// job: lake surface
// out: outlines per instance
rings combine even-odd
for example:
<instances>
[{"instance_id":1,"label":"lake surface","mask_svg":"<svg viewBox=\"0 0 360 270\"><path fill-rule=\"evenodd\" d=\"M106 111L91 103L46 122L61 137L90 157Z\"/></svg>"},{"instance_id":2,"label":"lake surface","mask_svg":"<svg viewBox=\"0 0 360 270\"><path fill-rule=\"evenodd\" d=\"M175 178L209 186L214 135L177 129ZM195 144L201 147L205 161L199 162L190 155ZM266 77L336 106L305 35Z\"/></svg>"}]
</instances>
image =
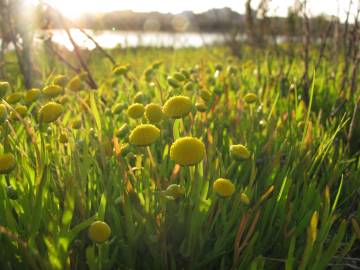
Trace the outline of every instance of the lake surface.
<instances>
[{"instance_id":1,"label":"lake surface","mask_svg":"<svg viewBox=\"0 0 360 270\"><path fill-rule=\"evenodd\" d=\"M225 41L225 36L218 33L181 33L159 32L147 32L125 31L112 31L110 30L100 31L84 30L89 34L104 48L149 46L154 47L172 47L176 48L193 47L198 47L222 43ZM53 36L52 37L53 42L60 44L71 50L73 49L73 47L67 36L66 32L62 30L53 30L45 32L39 32L38 37L45 34ZM71 29L70 32L77 44L81 47L90 49L94 49L95 47L94 43L90 40L78 29Z\"/></svg>"}]
</instances>

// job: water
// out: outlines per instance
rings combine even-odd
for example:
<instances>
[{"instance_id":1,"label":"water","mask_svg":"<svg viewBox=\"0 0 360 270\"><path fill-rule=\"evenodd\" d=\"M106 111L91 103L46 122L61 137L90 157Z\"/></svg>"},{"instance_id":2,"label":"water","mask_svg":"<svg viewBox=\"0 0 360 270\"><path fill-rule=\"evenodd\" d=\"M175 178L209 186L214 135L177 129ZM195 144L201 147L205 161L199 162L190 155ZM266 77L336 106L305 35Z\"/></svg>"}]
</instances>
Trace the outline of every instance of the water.
<instances>
[{"instance_id":1,"label":"water","mask_svg":"<svg viewBox=\"0 0 360 270\"><path fill-rule=\"evenodd\" d=\"M221 43L225 42L225 37L218 33L181 33L159 32L147 32L125 31L112 31L110 30L100 31L84 30L89 34L104 48L149 46L154 47L172 47L176 48L195 47L199 47ZM72 51L73 47L67 36L66 32L63 30L52 30L45 32L39 32L37 36L39 38L43 35L52 35L52 41L67 48ZM94 43L90 40L78 29L71 29L70 32L74 40L80 47L90 49L90 50L95 48Z\"/></svg>"}]
</instances>

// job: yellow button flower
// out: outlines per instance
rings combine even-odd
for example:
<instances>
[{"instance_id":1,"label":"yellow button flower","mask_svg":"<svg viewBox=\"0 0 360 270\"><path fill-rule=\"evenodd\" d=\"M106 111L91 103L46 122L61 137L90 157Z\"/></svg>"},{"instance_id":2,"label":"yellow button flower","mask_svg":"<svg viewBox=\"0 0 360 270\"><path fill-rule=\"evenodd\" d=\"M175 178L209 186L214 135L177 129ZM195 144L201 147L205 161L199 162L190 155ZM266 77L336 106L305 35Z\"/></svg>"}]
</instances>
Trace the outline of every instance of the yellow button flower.
<instances>
[{"instance_id":1,"label":"yellow button flower","mask_svg":"<svg viewBox=\"0 0 360 270\"><path fill-rule=\"evenodd\" d=\"M205 153L205 147L202 141L197 138L191 137L185 137L177 139L171 146L170 151L170 156L172 160L181 165L185 166L189 166L194 165L202 161L204 157Z\"/></svg>"},{"instance_id":2,"label":"yellow button flower","mask_svg":"<svg viewBox=\"0 0 360 270\"><path fill-rule=\"evenodd\" d=\"M112 113L115 114L120 114L126 106L127 105L125 105L122 103L118 103L114 105L112 109Z\"/></svg>"},{"instance_id":3,"label":"yellow button flower","mask_svg":"<svg viewBox=\"0 0 360 270\"><path fill-rule=\"evenodd\" d=\"M116 132L116 136L120 138L125 136L129 131L129 128L128 123L127 125L126 123L122 125Z\"/></svg>"},{"instance_id":4,"label":"yellow button flower","mask_svg":"<svg viewBox=\"0 0 360 270\"><path fill-rule=\"evenodd\" d=\"M81 80L79 76L77 76L73 77L69 82L68 81L67 88L70 90L74 92L77 92L83 89L83 86Z\"/></svg>"},{"instance_id":5,"label":"yellow button flower","mask_svg":"<svg viewBox=\"0 0 360 270\"><path fill-rule=\"evenodd\" d=\"M41 122L48 123L56 121L64 111L63 106L57 103L53 102L49 102L40 108L39 113L39 119Z\"/></svg>"},{"instance_id":6,"label":"yellow button flower","mask_svg":"<svg viewBox=\"0 0 360 270\"><path fill-rule=\"evenodd\" d=\"M231 145L230 148L230 152L233 157L237 159L246 159L250 158L251 154L250 151L243 145L239 144L237 145Z\"/></svg>"},{"instance_id":7,"label":"yellow button flower","mask_svg":"<svg viewBox=\"0 0 360 270\"><path fill-rule=\"evenodd\" d=\"M35 101L40 97L41 93L40 89L34 88L30 90L28 90L25 94L25 95L24 99L27 104L30 104Z\"/></svg>"},{"instance_id":8,"label":"yellow button flower","mask_svg":"<svg viewBox=\"0 0 360 270\"><path fill-rule=\"evenodd\" d=\"M14 104L20 101L22 97L22 93L18 92L14 92L16 93L12 93L6 96L5 100L10 104Z\"/></svg>"},{"instance_id":9,"label":"yellow button flower","mask_svg":"<svg viewBox=\"0 0 360 270\"><path fill-rule=\"evenodd\" d=\"M240 201L245 204L248 205L250 204L250 199L246 193L242 192L241 194L240 192Z\"/></svg>"},{"instance_id":10,"label":"yellow button flower","mask_svg":"<svg viewBox=\"0 0 360 270\"><path fill-rule=\"evenodd\" d=\"M0 81L0 98L2 98L6 93L7 92L10 90L10 84L8 82L4 81Z\"/></svg>"},{"instance_id":11,"label":"yellow button flower","mask_svg":"<svg viewBox=\"0 0 360 270\"><path fill-rule=\"evenodd\" d=\"M14 169L16 165L16 161L14 155L10 153L8 153L0 155L0 174L6 174L10 172Z\"/></svg>"},{"instance_id":12,"label":"yellow button flower","mask_svg":"<svg viewBox=\"0 0 360 270\"><path fill-rule=\"evenodd\" d=\"M152 104L148 104L145 108L145 114L148 120L152 123L156 123L160 122L163 118L162 106L161 108L161 106L157 104L151 103Z\"/></svg>"},{"instance_id":13,"label":"yellow button flower","mask_svg":"<svg viewBox=\"0 0 360 270\"><path fill-rule=\"evenodd\" d=\"M146 97L142 91L138 92L134 97L134 103L141 103L143 104L146 98Z\"/></svg>"},{"instance_id":14,"label":"yellow button flower","mask_svg":"<svg viewBox=\"0 0 360 270\"><path fill-rule=\"evenodd\" d=\"M108 240L111 234L111 230L107 223L106 223L102 221L94 221L90 226L88 232L89 238L93 241L98 243L102 243Z\"/></svg>"},{"instance_id":15,"label":"yellow button flower","mask_svg":"<svg viewBox=\"0 0 360 270\"><path fill-rule=\"evenodd\" d=\"M192 103L190 98L185 96L175 96L169 99L168 99L164 105L163 110L164 114L172 118L181 118L185 116L190 112L192 107Z\"/></svg>"},{"instance_id":16,"label":"yellow button flower","mask_svg":"<svg viewBox=\"0 0 360 270\"><path fill-rule=\"evenodd\" d=\"M45 87L42 92L43 92L43 93L46 97L51 98L55 97L61 94L63 90L59 85L49 85Z\"/></svg>"},{"instance_id":17,"label":"yellow button flower","mask_svg":"<svg viewBox=\"0 0 360 270\"><path fill-rule=\"evenodd\" d=\"M254 93L249 93L245 95L244 98L245 102L249 104L254 103L257 99L257 95Z\"/></svg>"},{"instance_id":18,"label":"yellow button flower","mask_svg":"<svg viewBox=\"0 0 360 270\"><path fill-rule=\"evenodd\" d=\"M131 104L128 108L127 112L130 118L137 119L142 117L145 111L145 108L143 104L137 103Z\"/></svg>"},{"instance_id":19,"label":"yellow button flower","mask_svg":"<svg viewBox=\"0 0 360 270\"><path fill-rule=\"evenodd\" d=\"M234 185L229 179L219 178L213 184L213 188L214 190L219 196L224 197L229 197L233 194L235 190L235 186Z\"/></svg>"},{"instance_id":20,"label":"yellow button flower","mask_svg":"<svg viewBox=\"0 0 360 270\"><path fill-rule=\"evenodd\" d=\"M53 80L53 84L58 85L64 87L66 85L67 81L67 80L66 76L62 75L57 75Z\"/></svg>"},{"instance_id":21,"label":"yellow button flower","mask_svg":"<svg viewBox=\"0 0 360 270\"><path fill-rule=\"evenodd\" d=\"M15 111L22 117L26 116L27 112L27 107L23 105L19 105L21 104L17 105L15 108Z\"/></svg>"},{"instance_id":22,"label":"yellow button flower","mask_svg":"<svg viewBox=\"0 0 360 270\"><path fill-rule=\"evenodd\" d=\"M176 80L181 82L186 80L185 76L181 73L179 72L175 72L173 75L173 76Z\"/></svg>"},{"instance_id":23,"label":"yellow button flower","mask_svg":"<svg viewBox=\"0 0 360 270\"><path fill-rule=\"evenodd\" d=\"M169 85L174 88L179 88L181 85L179 81L178 81L174 78L170 76L167 78L167 80Z\"/></svg>"},{"instance_id":24,"label":"yellow button flower","mask_svg":"<svg viewBox=\"0 0 360 270\"><path fill-rule=\"evenodd\" d=\"M159 137L160 135L160 131L156 126L149 124L142 124L133 129L129 137L129 142L137 146L146 146L150 145L156 141Z\"/></svg>"},{"instance_id":25,"label":"yellow button flower","mask_svg":"<svg viewBox=\"0 0 360 270\"><path fill-rule=\"evenodd\" d=\"M15 106L15 110L20 116L20 117L24 118L27 114L27 107L23 105L18 104L18 105ZM12 119L16 120L17 118L14 112L11 112L10 115L10 119Z\"/></svg>"},{"instance_id":26,"label":"yellow button flower","mask_svg":"<svg viewBox=\"0 0 360 270\"><path fill-rule=\"evenodd\" d=\"M59 103L64 105L65 104L68 102L69 102L69 96L63 95L65 96L59 96L61 97L57 98L57 102L59 102Z\"/></svg>"},{"instance_id":27,"label":"yellow button flower","mask_svg":"<svg viewBox=\"0 0 360 270\"><path fill-rule=\"evenodd\" d=\"M114 68L112 73L114 74L112 75L119 76L124 75L129 71L130 67L129 65L124 65L122 66L118 66Z\"/></svg>"},{"instance_id":28,"label":"yellow button flower","mask_svg":"<svg viewBox=\"0 0 360 270\"><path fill-rule=\"evenodd\" d=\"M185 193L185 188L183 186L175 184L172 184L167 187L168 188L164 191L164 195L169 196L176 198L183 196Z\"/></svg>"}]
</instances>

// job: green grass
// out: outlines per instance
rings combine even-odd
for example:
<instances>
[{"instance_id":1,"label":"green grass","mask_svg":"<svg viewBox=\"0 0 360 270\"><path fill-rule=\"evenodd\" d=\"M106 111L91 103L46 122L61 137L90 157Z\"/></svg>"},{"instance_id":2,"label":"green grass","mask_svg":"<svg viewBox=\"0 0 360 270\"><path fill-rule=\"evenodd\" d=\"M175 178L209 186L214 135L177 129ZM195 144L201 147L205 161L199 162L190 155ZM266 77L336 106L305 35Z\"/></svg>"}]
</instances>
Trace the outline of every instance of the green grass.
<instances>
[{"instance_id":1,"label":"green grass","mask_svg":"<svg viewBox=\"0 0 360 270\"><path fill-rule=\"evenodd\" d=\"M338 73L331 79L332 63L326 61L313 73L310 104L306 105L301 99L301 86L302 64L298 57L286 76L287 61L270 54L250 54L243 60L226 60L229 54L224 48L168 50L167 49L144 49L112 51L119 64L131 64L127 76L113 76L111 63L96 52L89 55L90 68L99 85L97 90L85 89L75 93L65 89L65 94L52 100L63 103L66 112L54 123L46 124L38 122L37 110L50 100L44 96L28 106L28 116L9 119L1 124L0 153L9 152L16 156L16 168L9 174L0 175L0 253L1 269L278 269L345 269L358 244L360 215L358 200L360 169L358 150L354 152L347 140L348 133L356 97L349 97L345 107L332 115L336 104L341 98L338 88L340 81ZM190 96L194 104L200 100L201 89L210 90L211 96L206 103L207 111L202 113L193 108L189 116L176 120L166 118L158 125L161 131L160 138L150 147L130 147L127 152L120 152L120 147L128 142L128 133L117 138L115 131L125 123L132 129L141 123L147 123L145 116L139 120L129 119L125 109L134 102L134 97L140 90L144 95L143 102L163 104L170 96L180 94ZM169 158L169 148L177 137L192 136L200 138L206 146L206 157L197 166L180 167ZM75 76L60 63L48 56L39 53L40 62L36 84L42 88L56 74ZM87 229L94 220L104 220L112 230L109 240L102 244L95 244L88 238ZM192 81L195 90L174 89L168 85L167 76L184 69L192 75L186 81ZM236 192L230 198L221 198L215 194L212 184L219 177L229 178L236 186ZM251 152L251 159L238 161L232 158L229 149L232 144L244 144ZM14 66L9 66L6 73L14 91L24 91ZM179 184L185 187L185 195L177 198L167 197L165 191L169 184ZM157 60L164 62L150 81L146 82L143 72ZM253 104L245 104L243 97L250 92L256 93L259 99ZM112 113L112 108L121 102L125 108L118 114ZM70 128L74 119L81 119L81 129ZM61 143L58 138L62 133L67 135L68 143ZM7 186L12 186L18 195L12 198ZM223 70L216 73L215 64L222 64ZM15 106L4 102L10 114ZM236 74L227 73L230 66L235 68Z\"/></svg>"}]
</instances>

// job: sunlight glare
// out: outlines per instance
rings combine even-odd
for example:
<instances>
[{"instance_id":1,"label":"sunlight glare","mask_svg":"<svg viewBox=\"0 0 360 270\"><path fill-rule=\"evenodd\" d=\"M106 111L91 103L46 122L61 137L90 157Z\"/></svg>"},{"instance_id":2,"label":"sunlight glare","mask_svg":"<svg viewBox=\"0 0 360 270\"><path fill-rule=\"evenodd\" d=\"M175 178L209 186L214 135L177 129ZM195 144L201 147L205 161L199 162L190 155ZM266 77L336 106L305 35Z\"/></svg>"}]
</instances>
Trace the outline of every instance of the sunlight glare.
<instances>
[{"instance_id":1,"label":"sunlight glare","mask_svg":"<svg viewBox=\"0 0 360 270\"><path fill-rule=\"evenodd\" d=\"M131 10L137 12L148 12L155 11L163 13L180 13L184 11L192 11L196 13L203 12L213 8L220 8L229 7L238 12L243 14L245 10L245 0L209 0L205 1L183 0L133 0L129 1L117 0L44 0L43 2L48 3L68 17L74 19L85 13L89 13L108 12L120 10ZM339 15L343 21L351 0L308 0L308 9L311 15L318 15L322 13L329 15ZM269 3L269 15L286 16L289 7L294 4L295 0L271 0ZM353 1L351 15L354 16L359 3ZM252 0L252 7L257 8L261 0ZM36 4L39 0L25 0L26 2Z\"/></svg>"}]
</instances>

